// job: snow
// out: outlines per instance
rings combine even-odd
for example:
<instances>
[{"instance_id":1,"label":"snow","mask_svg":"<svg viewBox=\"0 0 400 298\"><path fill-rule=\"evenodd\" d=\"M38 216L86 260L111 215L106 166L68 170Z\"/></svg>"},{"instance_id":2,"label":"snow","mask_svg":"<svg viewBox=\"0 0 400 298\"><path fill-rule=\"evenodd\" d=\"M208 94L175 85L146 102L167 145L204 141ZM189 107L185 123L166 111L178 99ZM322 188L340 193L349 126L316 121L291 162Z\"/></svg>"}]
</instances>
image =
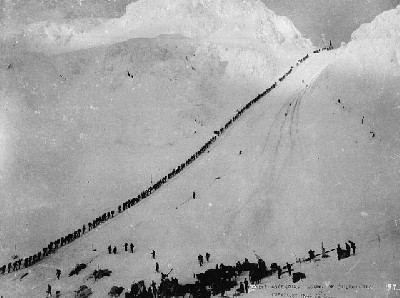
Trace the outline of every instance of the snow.
<instances>
[{"instance_id":1,"label":"snow","mask_svg":"<svg viewBox=\"0 0 400 298\"><path fill-rule=\"evenodd\" d=\"M69 298L83 283L92 288L95 297L104 297L114 284L128 288L134 280L160 281L149 253L155 249L162 273L172 270L181 283L193 282L192 274L200 272L195 256L211 252L211 262L202 269L214 268L216 263L233 264L246 257L253 261L255 252L269 263L284 263L306 255L309 249L319 250L322 241L329 250L350 239L358 245L357 254L338 263L333 252L328 259L310 264L295 264L294 270L306 273L307 279L299 283L301 289L282 291L286 293L318 293L319 289L310 291L306 286L336 284L334 289L324 289L323 294L334 297L381 297L387 294L387 283L399 283L398 247L399 189L399 112L398 61L392 59L398 50L396 35L380 40L371 32L366 39L358 32L348 45L338 50L313 54L272 91L237 121L206 153L153 195L32 267L0 277L0 295L7 297L42 297L49 283ZM73 27L48 27L55 29L40 43L40 50L52 51L48 37L60 33L63 53L44 54L9 50L1 58L3 86L1 123L1 194L3 198L0 263L9 261L16 243L19 256L34 253L50 241L67 233L140 192L186 159L199 148L241 107L283 75L294 62L313 49L286 18L277 16L256 1L204 1L162 1L137 1L128 6L124 16L81 31ZM281 282L274 276L263 281L264 289L256 289L249 297L267 297L279 292L271 287L276 284L293 285L285 274ZM86 278L98 267L111 269L112 275L94 283ZM394 17L385 22L395 12L387 12L376 19L395 28L398 23ZM90 266L77 276L67 277L76 264L85 262ZM371 285L373 289L342 290L337 285ZM124 242L136 244L134 254L122 252ZM108 255L106 249L110 244L118 247L118 255ZM117 31L121 40L105 39L105 27L111 36ZM62 270L61 280L55 280L55 267ZM196 200L188 200L195 190Z\"/></svg>"}]
</instances>

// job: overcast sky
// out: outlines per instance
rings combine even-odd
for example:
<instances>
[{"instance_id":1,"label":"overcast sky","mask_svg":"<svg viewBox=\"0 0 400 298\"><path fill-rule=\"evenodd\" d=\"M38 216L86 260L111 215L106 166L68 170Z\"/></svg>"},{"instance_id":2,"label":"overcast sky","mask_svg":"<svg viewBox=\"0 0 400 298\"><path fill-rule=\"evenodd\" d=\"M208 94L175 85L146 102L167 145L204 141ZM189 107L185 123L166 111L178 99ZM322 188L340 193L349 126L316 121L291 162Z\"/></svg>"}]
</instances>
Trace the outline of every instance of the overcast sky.
<instances>
[{"instance_id":1,"label":"overcast sky","mask_svg":"<svg viewBox=\"0 0 400 298\"><path fill-rule=\"evenodd\" d=\"M262 0L269 8L279 15L284 15L290 17L296 27L305 37L310 38L315 46L318 46L321 41L321 34L325 34L327 41L332 40L335 46L339 46L342 41L347 43L351 37L351 33L358 28L361 24L371 22L377 15L386 10L394 8L400 4L400 0Z\"/></svg>"}]
</instances>

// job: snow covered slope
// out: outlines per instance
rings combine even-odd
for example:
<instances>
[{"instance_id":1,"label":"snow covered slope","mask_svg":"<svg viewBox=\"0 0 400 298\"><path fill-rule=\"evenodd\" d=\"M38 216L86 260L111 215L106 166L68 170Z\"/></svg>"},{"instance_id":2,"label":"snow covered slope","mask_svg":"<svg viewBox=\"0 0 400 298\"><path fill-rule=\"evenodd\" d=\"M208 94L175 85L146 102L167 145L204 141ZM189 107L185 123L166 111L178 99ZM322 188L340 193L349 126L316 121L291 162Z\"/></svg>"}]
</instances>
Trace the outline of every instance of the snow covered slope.
<instances>
[{"instance_id":1,"label":"snow covered slope","mask_svg":"<svg viewBox=\"0 0 400 298\"><path fill-rule=\"evenodd\" d=\"M162 273L171 269L180 282L193 282L193 273L200 271L195 257L200 253L211 252L211 261L205 268L214 267L216 263L232 264L247 257L252 261L255 253L270 263L292 261L312 249L318 250L322 241L329 249L351 238L359 247L358 255L338 264L333 257L316 265L293 268L307 273L306 284L318 284L327 281L373 284L375 290L360 293L338 292L336 297L379 296L399 270L396 253L398 232L394 224L400 210L399 195L399 76L394 62L386 55L381 56L377 67L372 63L379 55L356 38L348 47L336 51L316 54L293 71L291 75L228 130L207 153L149 198L33 267L1 278L1 295L16 297L42 297L48 283L69 297L82 284L90 284L95 297L104 297L113 285L129 287L133 280L160 281L149 252L155 248ZM4 194L10 207L17 201L30 208L23 219L11 212L5 225L3 260L11 256L13 246L9 239L18 239L21 253L34 252L43 242L43 234L52 240L96 215L112 208L149 185L149 180L159 178L199 148L236 110L262 90L259 80L242 80L226 71L231 64L217 55L223 48L214 40L211 46L174 35L175 39L165 38L134 40L118 44L47 57L40 54L14 54L2 58L3 78L11 78L3 92L4 108L2 127L2 150L9 158L3 160L4 174L21 193ZM113 275L93 284L86 279L98 267L112 269ZM397 40L391 38L381 42L369 40L388 53L396 51ZM215 39L214 23L205 23L200 31L184 27L192 34L207 34ZM68 278L68 272L79 262L90 264L79 276ZM136 247L133 255L121 252L124 242L133 242ZM110 244L118 246L118 255L108 255L105 248ZM62 268L61 280L54 279L55 268ZM174 7L177 11L190 9L191 5ZM196 191L196 200L189 200L192 191ZM34 212L38 205L49 208ZM265 296L261 290L251 295ZM270 43L280 43L278 37ZM275 78L279 70L268 77ZM271 84L266 79L264 89ZM265 282L276 283L276 278ZM19 229L26 224L27 230Z\"/></svg>"}]
</instances>

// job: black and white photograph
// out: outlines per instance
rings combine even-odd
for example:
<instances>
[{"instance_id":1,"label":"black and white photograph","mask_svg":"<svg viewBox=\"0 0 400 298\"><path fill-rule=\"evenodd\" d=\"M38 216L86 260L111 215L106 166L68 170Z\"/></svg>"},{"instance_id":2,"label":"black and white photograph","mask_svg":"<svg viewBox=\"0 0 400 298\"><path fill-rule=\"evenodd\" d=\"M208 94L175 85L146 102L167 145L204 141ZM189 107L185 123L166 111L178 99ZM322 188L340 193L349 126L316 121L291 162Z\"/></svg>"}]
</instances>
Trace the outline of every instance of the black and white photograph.
<instances>
[{"instance_id":1,"label":"black and white photograph","mask_svg":"<svg viewBox=\"0 0 400 298\"><path fill-rule=\"evenodd\" d=\"M0 298L105 298L109 297L142 298L276 297L295 298L400 298L400 0L0 0Z\"/></svg>"}]
</instances>

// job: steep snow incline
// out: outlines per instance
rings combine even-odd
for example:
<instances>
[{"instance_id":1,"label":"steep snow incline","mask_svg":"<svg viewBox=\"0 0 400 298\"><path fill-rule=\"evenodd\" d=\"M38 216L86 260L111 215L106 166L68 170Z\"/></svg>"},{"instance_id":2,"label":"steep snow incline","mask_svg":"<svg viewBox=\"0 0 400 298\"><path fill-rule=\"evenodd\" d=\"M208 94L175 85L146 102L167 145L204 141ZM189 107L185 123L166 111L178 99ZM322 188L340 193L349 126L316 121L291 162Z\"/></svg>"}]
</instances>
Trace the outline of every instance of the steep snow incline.
<instances>
[{"instance_id":1,"label":"steep snow incline","mask_svg":"<svg viewBox=\"0 0 400 298\"><path fill-rule=\"evenodd\" d=\"M61 268L65 275L72 269L71 263L86 262L93 260L83 275L73 278L65 276L59 281L51 281L54 290L60 288L64 293L78 288L80 284L87 283L86 278L91 270L98 266L110 268L114 272L112 277L92 285L97 297L101 297L114 283L128 287L132 279L159 280L159 276L153 272L154 264L148 255L152 248L156 249L162 272L174 267L174 274L184 282L191 281L192 273L198 270L195 259L198 252L210 251L212 255L212 263L208 266L215 266L215 262L230 263L245 256L252 256L254 248L260 254L284 260L286 250L276 251L276 244L270 240L281 238L276 234L280 219L287 222L286 218L278 219L276 212L279 208L277 193L273 186L278 176L282 174L289 152L284 144L290 137L279 128L289 123L292 116L285 117L284 113L288 104L299 98L298 94L330 61L330 54L321 54L314 60L294 72L292 80L264 99L241 120L228 131L224 138L219 141L210 152L197 161L175 179L167 184L159 191L118 218L100 227L97 232L93 232L83 237L69 246L63 248L55 255L30 269L30 274L19 284L5 282L4 286L7 290L25 296L29 293L37 296L42 292L47 278L52 279L54 268ZM134 254L112 256L105 254L105 248L110 244L117 245L120 251L122 244L127 241L136 243L136 250ZM196 200L189 200L192 190L196 191ZM281 244L289 240L291 244L295 239L282 238ZM271 193L264 201L261 193ZM259 222L249 220L254 216L259 216ZM35 284L34 290L28 290L30 284ZM301 252L301 243L295 248ZM186 143L192 148L197 144ZM175 152L181 158L183 152ZM92 245L98 250L92 252ZM16 274L23 274L25 269ZM265 224L272 229L267 230Z\"/></svg>"}]
</instances>

